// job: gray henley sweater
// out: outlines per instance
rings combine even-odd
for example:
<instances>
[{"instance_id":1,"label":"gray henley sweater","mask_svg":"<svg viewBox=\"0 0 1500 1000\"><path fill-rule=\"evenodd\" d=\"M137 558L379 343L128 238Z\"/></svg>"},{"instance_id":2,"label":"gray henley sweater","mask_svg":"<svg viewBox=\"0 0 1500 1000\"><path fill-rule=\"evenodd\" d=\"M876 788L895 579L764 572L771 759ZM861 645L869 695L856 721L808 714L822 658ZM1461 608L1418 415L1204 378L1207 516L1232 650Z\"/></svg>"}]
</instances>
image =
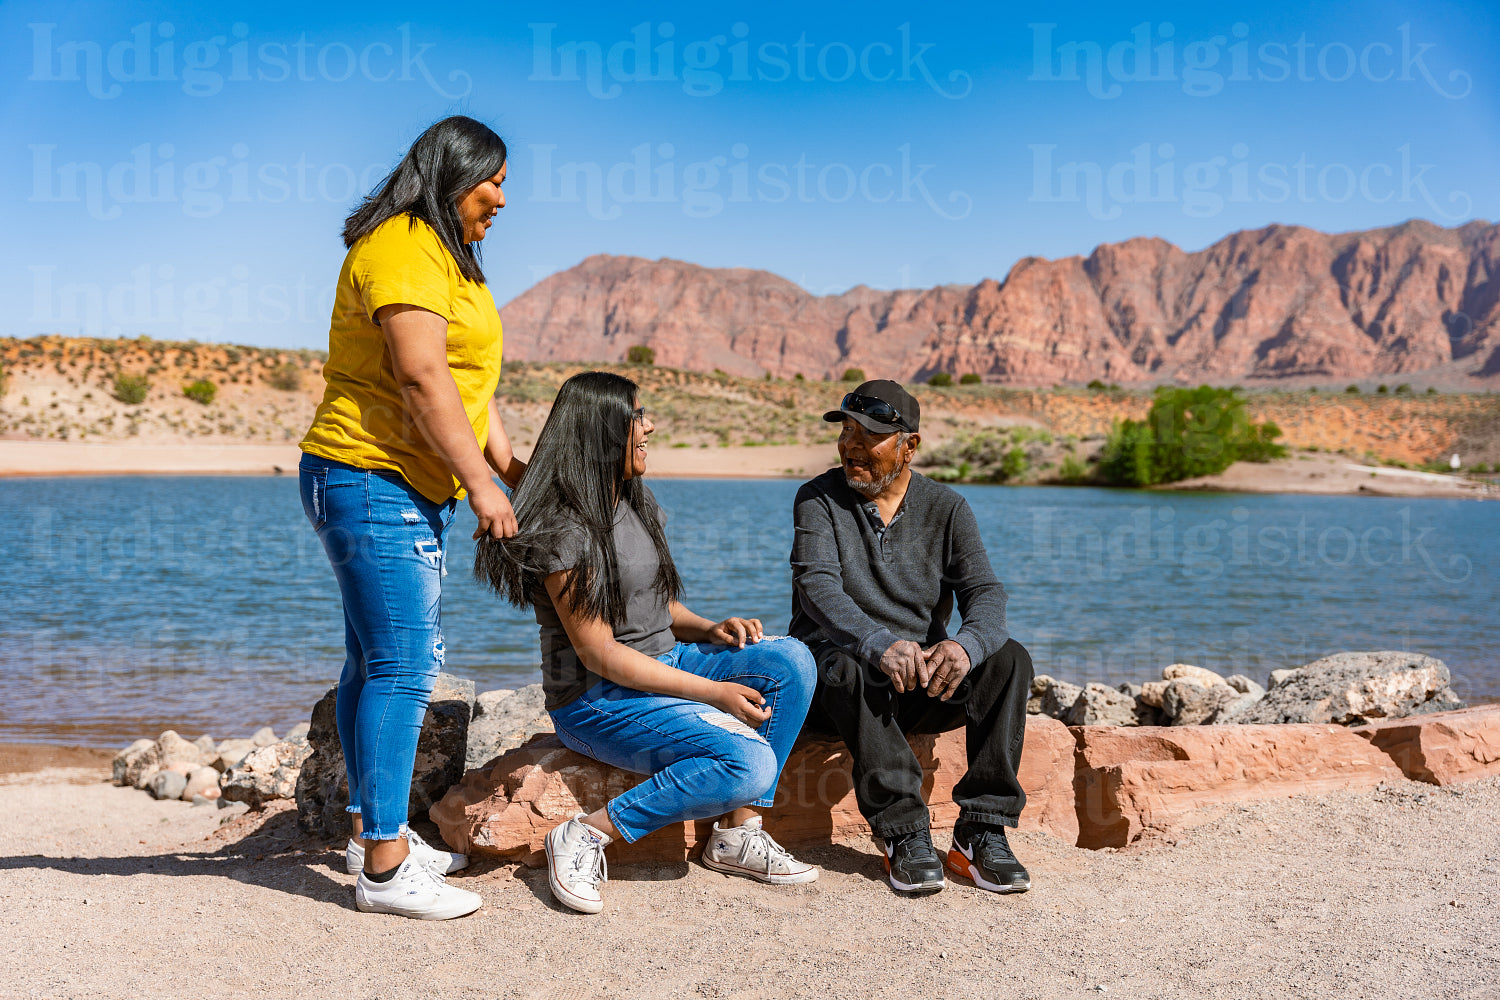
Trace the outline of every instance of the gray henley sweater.
<instances>
[{"instance_id":1,"label":"gray henley sweater","mask_svg":"<svg viewBox=\"0 0 1500 1000\"><path fill-rule=\"evenodd\" d=\"M925 647L948 638L947 625L956 600L963 624L955 637L976 667L999 650L1008 639L1005 590L993 572L970 507L957 492L913 471L900 512L884 527L873 503L848 487L841 468L835 468L800 486L794 504L794 536L791 554L793 584L791 634L812 646L829 643L873 666L897 639L915 640Z\"/></svg>"}]
</instances>

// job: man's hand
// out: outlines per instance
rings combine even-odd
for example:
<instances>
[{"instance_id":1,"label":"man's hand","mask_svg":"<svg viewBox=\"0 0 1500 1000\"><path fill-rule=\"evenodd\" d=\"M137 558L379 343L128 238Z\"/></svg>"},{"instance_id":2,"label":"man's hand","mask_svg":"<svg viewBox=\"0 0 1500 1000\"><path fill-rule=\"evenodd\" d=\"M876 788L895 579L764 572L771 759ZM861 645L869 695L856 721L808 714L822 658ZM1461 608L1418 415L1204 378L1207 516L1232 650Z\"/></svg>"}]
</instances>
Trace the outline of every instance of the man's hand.
<instances>
[{"instance_id":1,"label":"man's hand","mask_svg":"<svg viewBox=\"0 0 1500 1000\"><path fill-rule=\"evenodd\" d=\"M743 648L748 643L753 644L759 642L765 633L760 620L752 618L730 617L712 626L708 631L709 641L716 644Z\"/></svg>"},{"instance_id":2,"label":"man's hand","mask_svg":"<svg viewBox=\"0 0 1500 1000\"><path fill-rule=\"evenodd\" d=\"M953 639L947 639L922 652L929 677L925 685L929 696L946 701L954 694L971 669L971 661L963 646Z\"/></svg>"},{"instance_id":3,"label":"man's hand","mask_svg":"<svg viewBox=\"0 0 1500 1000\"><path fill-rule=\"evenodd\" d=\"M921 682L920 677L925 674L926 668L923 651L917 642L906 640L898 640L890 646L882 656L878 668L890 678L897 693L915 690Z\"/></svg>"}]
</instances>

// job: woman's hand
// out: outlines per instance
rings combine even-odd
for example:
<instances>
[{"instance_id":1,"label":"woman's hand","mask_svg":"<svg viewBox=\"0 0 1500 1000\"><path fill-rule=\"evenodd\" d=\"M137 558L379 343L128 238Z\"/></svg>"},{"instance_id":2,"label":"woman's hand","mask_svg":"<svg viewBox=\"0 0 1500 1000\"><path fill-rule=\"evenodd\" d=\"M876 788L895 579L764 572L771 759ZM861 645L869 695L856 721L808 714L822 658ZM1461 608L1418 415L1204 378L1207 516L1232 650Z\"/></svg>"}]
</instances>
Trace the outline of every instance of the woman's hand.
<instances>
[{"instance_id":1,"label":"woman's hand","mask_svg":"<svg viewBox=\"0 0 1500 1000\"><path fill-rule=\"evenodd\" d=\"M760 619L731 617L711 626L708 630L708 641L716 644L743 648L748 643L752 644L760 641L765 633Z\"/></svg>"},{"instance_id":2,"label":"woman's hand","mask_svg":"<svg viewBox=\"0 0 1500 1000\"><path fill-rule=\"evenodd\" d=\"M509 538L518 532L518 524L510 502L504 493L493 481L487 479L485 484L468 492L468 501L479 523L472 537L477 540L487 534L497 539Z\"/></svg>"},{"instance_id":3,"label":"woman's hand","mask_svg":"<svg viewBox=\"0 0 1500 1000\"><path fill-rule=\"evenodd\" d=\"M710 704L753 728L758 727L770 718L771 712L764 705L764 696L758 691L748 686L730 682L717 682L714 700Z\"/></svg>"}]
</instances>

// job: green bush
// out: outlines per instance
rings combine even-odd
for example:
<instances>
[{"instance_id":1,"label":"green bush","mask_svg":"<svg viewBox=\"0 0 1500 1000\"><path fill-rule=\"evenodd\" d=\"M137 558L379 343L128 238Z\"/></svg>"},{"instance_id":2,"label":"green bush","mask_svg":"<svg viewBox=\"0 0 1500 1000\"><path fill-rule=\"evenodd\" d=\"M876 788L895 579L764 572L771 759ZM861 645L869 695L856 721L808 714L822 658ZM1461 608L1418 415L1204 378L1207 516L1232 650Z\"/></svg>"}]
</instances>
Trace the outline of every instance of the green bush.
<instances>
[{"instance_id":1,"label":"green bush","mask_svg":"<svg viewBox=\"0 0 1500 1000\"><path fill-rule=\"evenodd\" d=\"M1061 464L1058 475L1059 480L1065 483L1075 485L1085 482L1088 477L1088 469L1085 463L1073 454L1067 454Z\"/></svg>"},{"instance_id":2,"label":"green bush","mask_svg":"<svg viewBox=\"0 0 1500 1000\"><path fill-rule=\"evenodd\" d=\"M959 380L961 385L982 384L982 378L980 374L971 372L962 375Z\"/></svg>"},{"instance_id":3,"label":"green bush","mask_svg":"<svg viewBox=\"0 0 1500 1000\"><path fill-rule=\"evenodd\" d=\"M215 399L217 392L217 386L212 382L205 379L199 379L184 387L183 392L184 396L202 405L210 405Z\"/></svg>"},{"instance_id":4,"label":"green bush","mask_svg":"<svg viewBox=\"0 0 1500 1000\"><path fill-rule=\"evenodd\" d=\"M929 377L928 384L935 387L949 387L953 385L953 377L950 373L942 372L938 372Z\"/></svg>"},{"instance_id":5,"label":"green bush","mask_svg":"<svg viewBox=\"0 0 1500 1000\"><path fill-rule=\"evenodd\" d=\"M862 383L867 380L863 368L851 367L845 370L842 376L842 381L857 383Z\"/></svg>"},{"instance_id":6,"label":"green bush","mask_svg":"<svg viewBox=\"0 0 1500 1000\"><path fill-rule=\"evenodd\" d=\"M113 393L116 399L124 403L133 405L145 402L150 386L149 380L146 376L124 374L115 375L113 386Z\"/></svg>"},{"instance_id":7,"label":"green bush","mask_svg":"<svg viewBox=\"0 0 1500 1000\"><path fill-rule=\"evenodd\" d=\"M1378 385L1376 390L1377 394L1387 394L1389 391L1388 385L1384 384Z\"/></svg>"},{"instance_id":8,"label":"green bush","mask_svg":"<svg viewBox=\"0 0 1500 1000\"><path fill-rule=\"evenodd\" d=\"M1086 388L1092 391L1105 391L1108 387L1103 381L1096 378L1087 383Z\"/></svg>"},{"instance_id":9,"label":"green bush","mask_svg":"<svg viewBox=\"0 0 1500 1000\"><path fill-rule=\"evenodd\" d=\"M632 364L655 365L655 353L653 348L643 345L630 346L627 352L627 361Z\"/></svg>"},{"instance_id":10,"label":"green bush","mask_svg":"<svg viewBox=\"0 0 1500 1000\"><path fill-rule=\"evenodd\" d=\"M1351 384L1345 388L1345 393L1350 394L1360 394L1360 390L1357 385Z\"/></svg>"},{"instance_id":11,"label":"green bush","mask_svg":"<svg viewBox=\"0 0 1500 1000\"><path fill-rule=\"evenodd\" d=\"M273 388L285 391L296 391L302 387L302 369L295 364L288 362L274 369L266 379Z\"/></svg>"},{"instance_id":12,"label":"green bush","mask_svg":"<svg viewBox=\"0 0 1500 1000\"><path fill-rule=\"evenodd\" d=\"M1439 390L1432 386L1428 386L1426 390L1426 394L1437 394Z\"/></svg>"},{"instance_id":13,"label":"green bush","mask_svg":"<svg viewBox=\"0 0 1500 1000\"><path fill-rule=\"evenodd\" d=\"M1404 383L1397 385L1394 390L1396 394L1410 394L1412 391L1410 384Z\"/></svg>"},{"instance_id":14,"label":"green bush","mask_svg":"<svg viewBox=\"0 0 1500 1000\"><path fill-rule=\"evenodd\" d=\"M1194 389L1159 387L1150 411L1144 421L1124 420L1116 423L1106 441L1098 468L1104 481L1117 485L1144 486L1219 473L1237 460L1263 462L1284 456L1288 450L1275 440L1282 432L1272 421L1253 425L1245 411L1245 400L1234 390L1204 386Z\"/></svg>"},{"instance_id":15,"label":"green bush","mask_svg":"<svg viewBox=\"0 0 1500 1000\"><path fill-rule=\"evenodd\" d=\"M927 454L921 464L935 467L927 474L932 478L944 481L962 481L986 483L1000 483L1025 477L1030 469L1030 456L1022 445L1034 441L1050 442L1050 433L1044 437L1030 432L1031 428L1014 428L1009 431L990 429L958 434Z\"/></svg>"},{"instance_id":16,"label":"green bush","mask_svg":"<svg viewBox=\"0 0 1500 1000\"><path fill-rule=\"evenodd\" d=\"M3 366L0 366L0 397L3 397L7 390L8 386L8 376Z\"/></svg>"}]
</instances>

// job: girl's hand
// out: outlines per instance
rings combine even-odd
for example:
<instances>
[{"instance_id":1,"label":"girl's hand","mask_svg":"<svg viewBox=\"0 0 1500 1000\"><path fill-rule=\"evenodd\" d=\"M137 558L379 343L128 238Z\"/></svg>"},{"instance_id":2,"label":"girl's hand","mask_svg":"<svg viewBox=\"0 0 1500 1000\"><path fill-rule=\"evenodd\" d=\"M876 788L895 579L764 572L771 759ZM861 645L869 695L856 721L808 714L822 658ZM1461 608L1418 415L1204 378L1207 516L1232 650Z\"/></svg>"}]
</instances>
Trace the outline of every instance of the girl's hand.
<instances>
[{"instance_id":1,"label":"girl's hand","mask_svg":"<svg viewBox=\"0 0 1500 1000\"><path fill-rule=\"evenodd\" d=\"M760 619L747 619L739 617L730 617L712 626L709 630L709 641L716 644L743 648L748 643L752 644L760 641L765 633Z\"/></svg>"},{"instance_id":2,"label":"girl's hand","mask_svg":"<svg viewBox=\"0 0 1500 1000\"><path fill-rule=\"evenodd\" d=\"M764 705L764 696L758 691L748 686L730 682L718 682L717 696L711 704L744 723L752 728L757 728L770 718L771 712Z\"/></svg>"}]
</instances>

